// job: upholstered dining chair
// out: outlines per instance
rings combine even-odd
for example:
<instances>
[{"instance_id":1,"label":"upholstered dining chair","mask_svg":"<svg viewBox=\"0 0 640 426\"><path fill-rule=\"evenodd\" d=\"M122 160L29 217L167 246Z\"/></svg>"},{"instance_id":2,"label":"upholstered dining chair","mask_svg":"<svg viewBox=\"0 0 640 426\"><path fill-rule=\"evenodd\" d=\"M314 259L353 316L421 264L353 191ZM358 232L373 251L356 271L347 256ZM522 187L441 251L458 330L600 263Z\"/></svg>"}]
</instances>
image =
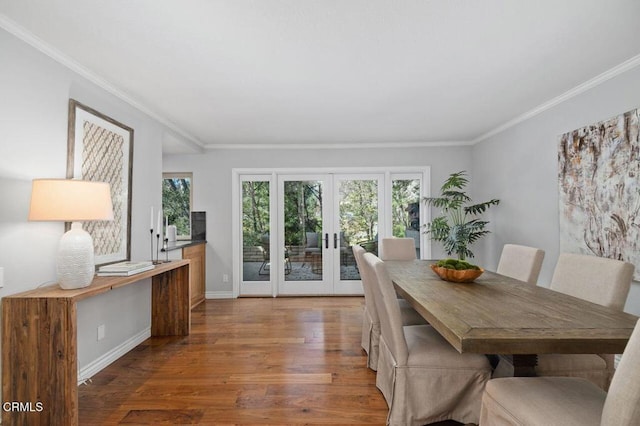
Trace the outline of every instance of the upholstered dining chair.
<instances>
[{"instance_id":1,"label":"upholstered dining chair","mask_svg":"<svg viewBox=\"0 0 640 426\"><path fill-rule=\"evenodd\" d=\"M362 259L365 252L364 248L355 244L352 248L355 260L359 270L363 286L365 301L365 305L363 315L361 345L368 357L367 365L371 370L377 371L379 347L380 325L380 321L373 294L373 285L376 285L371 281L375 279L374 273ZM421 324L425 324L426 320L405 301L401 300L400 305L402 320L404 325Z\"/></svg>"},{"instance_id":2,"label":"upholstered dining chair","mask_svg":"<svg viewBox=\"0 0 640 426\"><path fill-rule=\"evenodd\" d=\"M543 250L537 248L513 244L505 244L503 248L496 272L536 286L543 261L545 253Z\"/></svg>"},{"instance_id":3,"label":"upholstered dining chair","mask_svg":"<svg viewBox=\"0 0 640 426\"><path fill-rule=\"evenodd\" d=\"M584 378L558 377L538 377L504 378L490 380L487 384L482 399L480 426L525 425L632 426L640 424L640 338L640 321L636 326L622 356L619 366L613 377L608 393Z\"/></svg>"},{"instance_id":4,"label":"upholstered dining chair","mask_svg":"<svg viewBox=\"0 0 640 426\"><path fill-rule=\"evenodd\" d=\"M634 271L634 266L629 263L617 260L586 255L563 253L559 257L550 285L551 289L595 303L621 310L624 308ZM581 377L588 379L606 391L614 371L614 354L540 354L535 372L540 376L558 376Z\"/></svg>"},{"instance_id":5,"label":"upholstered dining chair","mask_svg":"<svg viewBox=\"0 0 640 426\"><path fill-rule=\"evenodd\" d=\"M379 252L381 260L415 260L417 257L416 253L415 240L412 238L399 238L394 237L390 238L383 238L380 243Z\"/></svg>"},{"instance_id":6,"label":"upholstered dining chair","mask_svg":"<svg viewBox=\"0 0 640 426\"><path fill-rule=\"evenodd\" d=\"M417 426L447 420L453 420L464 423L478 423L482 392L491 375L491 368L488 360L483 354L459 353L434 329L428 325L403 326L398 300L383 261L371 253L364 253L363 260L375 274L373 292L381 323L378 368L376 376L376 385L381 391L389 407L387 424L395 426Z\"/></svg>"}]
</instances>

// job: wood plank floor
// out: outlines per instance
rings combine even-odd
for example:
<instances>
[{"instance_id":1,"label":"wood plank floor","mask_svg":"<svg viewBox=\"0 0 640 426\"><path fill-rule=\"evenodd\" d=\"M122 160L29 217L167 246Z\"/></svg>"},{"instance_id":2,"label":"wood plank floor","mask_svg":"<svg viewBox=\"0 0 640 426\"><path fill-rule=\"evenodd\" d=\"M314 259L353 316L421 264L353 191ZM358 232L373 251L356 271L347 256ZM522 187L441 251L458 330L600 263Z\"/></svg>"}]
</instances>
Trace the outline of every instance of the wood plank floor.
<instances>
[{"instance_id":1,"label":"wood plank floor","mask_svg":"<svg viewBox=\"0 0 640 426\"><path fill-rule=\"evenodd\" d=\"M375 386L375 373L366 368L366 356L360 345L363 298L354 297L260 298L224 300L207 300L192 311L192 329L190 337L150 338L92 378L91 382L79 387L79 419L81 425L178 424L330 424L339 425L358 424L385 425L387 407L382 395ZM458 425L454 421L439 425Z\"/></svg>"}]
</instances>

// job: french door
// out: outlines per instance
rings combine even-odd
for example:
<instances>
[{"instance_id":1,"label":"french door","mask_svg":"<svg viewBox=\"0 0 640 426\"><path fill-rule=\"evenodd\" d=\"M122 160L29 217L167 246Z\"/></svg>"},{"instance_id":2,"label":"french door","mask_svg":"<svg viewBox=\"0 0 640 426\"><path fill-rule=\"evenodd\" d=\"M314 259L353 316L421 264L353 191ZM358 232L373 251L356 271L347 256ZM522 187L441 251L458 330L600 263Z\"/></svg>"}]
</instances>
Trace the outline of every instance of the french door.
<instances>
[{"instance_id":1,"label":"french door","mask_svg":"<svg viewBox=\"0 0 640 426\"><path fill-rule=\"evenodd\" d=\"M383 174L341 174L297 175L280 175L278 181L278 224L280 239L285 249L278 252L282 256L278 262L289 267L281 270L278 293L284 295L318 295L363 294L359 273L351 248L355 244L374 242L377 238L383 198L382 188Z\"/></svg>"},{"instance_id":2,"label":"french door","mask_svg":"<svg viewBox=\"0 0 640 426\"><path fill-rule=\"evenodd\" d=\"M303 173L297 170L279 173L238 174L239 188L239 210L233 217L240 217L240 246L235 253L239 253L239 262L234 259L240 280L234 281L234 295L353 295L362 294L360 275L352 251L354 245L363 246L366 250L377 254L379 239L390 236L415 238L419 258L423 238L418 229L425 213L420 213L419 202L424 193L424 172L403 172L376 171L357 173L336 172Z\"/></svg>"}]
</instances>

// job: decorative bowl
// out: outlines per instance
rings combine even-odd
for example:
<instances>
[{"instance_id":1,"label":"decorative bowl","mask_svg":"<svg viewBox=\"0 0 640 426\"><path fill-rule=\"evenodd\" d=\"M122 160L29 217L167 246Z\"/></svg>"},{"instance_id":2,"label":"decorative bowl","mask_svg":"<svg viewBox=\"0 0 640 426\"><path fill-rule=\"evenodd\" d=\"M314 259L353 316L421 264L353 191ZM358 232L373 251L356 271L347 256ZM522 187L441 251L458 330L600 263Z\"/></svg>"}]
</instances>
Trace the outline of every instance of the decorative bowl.
<instances>
[{"instance_id":1,"label":"decorative bowl","mask_svg":"<svg viewBox=\"0 0 640 426\"><path fill-rule=\"evenodd\" d=\"M477 278L482 275L485 269L471 269L459 270L440 267L432 263L431 268L441 279L446 281L460 283L468 283L472 282Z\"/></svg>"}]
</instances>

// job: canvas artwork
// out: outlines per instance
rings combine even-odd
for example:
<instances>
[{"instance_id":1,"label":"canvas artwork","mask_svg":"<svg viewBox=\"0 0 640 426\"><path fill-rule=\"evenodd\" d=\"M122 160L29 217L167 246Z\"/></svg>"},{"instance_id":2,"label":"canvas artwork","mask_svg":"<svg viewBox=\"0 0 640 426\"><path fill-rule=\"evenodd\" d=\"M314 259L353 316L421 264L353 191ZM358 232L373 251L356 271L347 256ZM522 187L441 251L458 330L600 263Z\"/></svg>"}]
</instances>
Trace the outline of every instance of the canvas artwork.
<instances>
[{"instance_id":1,"label":"canvas artwork","mask_svg":"<svg viewBox=\"0 0 640 426\"><path fill-rule=\"evenodd\" d=\"M639 108L609 119L560 135L558 152L559 170L560 243L561 252L588 254L630 262L636 266L634 279L640 279L640 173Z\"/></svg>"}]
</instances>

